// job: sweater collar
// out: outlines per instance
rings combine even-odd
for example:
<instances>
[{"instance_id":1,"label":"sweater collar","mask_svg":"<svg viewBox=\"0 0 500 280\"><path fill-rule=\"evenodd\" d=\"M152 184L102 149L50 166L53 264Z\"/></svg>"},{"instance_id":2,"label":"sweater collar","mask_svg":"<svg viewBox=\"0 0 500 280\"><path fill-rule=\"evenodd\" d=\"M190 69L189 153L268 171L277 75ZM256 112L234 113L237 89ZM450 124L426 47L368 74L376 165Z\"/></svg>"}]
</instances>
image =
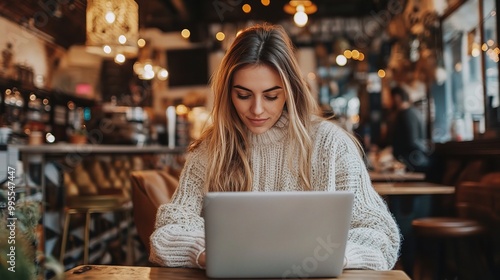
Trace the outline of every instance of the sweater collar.
<instances>
[{"instance_id":1,"label":"sweater collar","mask_svg":"<svg viewBox=\"0 0 500 280\"><path fill-rule=\"evenodd\" d=\"M265 132L260 134L254 134L248 131L248 135L250 142L254 145L265 145L277 142L284 138L288 131L288 125L289 121L287 112L284 111L281 116L271 128Z\"/></svg>"}]
</instances>

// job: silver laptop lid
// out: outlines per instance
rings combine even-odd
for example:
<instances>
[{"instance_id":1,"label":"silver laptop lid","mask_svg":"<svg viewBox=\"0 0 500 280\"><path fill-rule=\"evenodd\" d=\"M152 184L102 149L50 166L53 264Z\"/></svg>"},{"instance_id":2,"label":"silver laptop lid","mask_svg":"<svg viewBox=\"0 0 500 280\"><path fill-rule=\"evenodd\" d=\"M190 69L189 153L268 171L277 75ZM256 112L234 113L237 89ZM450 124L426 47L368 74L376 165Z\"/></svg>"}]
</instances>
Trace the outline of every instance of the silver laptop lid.
<instances>
[{"instance_id":1,"label":"silver laptop lid","mask_svg":"<svg viewBox=\"0 0 500 280\"><path fill-rule=\"evenodd\" d=\"M346 192L227 192L223 193L208 193L204 200L204 207L206 250L206 273L208 277L221 278L297 278L320 277L337 277L342 272L345 249L352 211L354 193Z\"/></svg>"}]
</instances>

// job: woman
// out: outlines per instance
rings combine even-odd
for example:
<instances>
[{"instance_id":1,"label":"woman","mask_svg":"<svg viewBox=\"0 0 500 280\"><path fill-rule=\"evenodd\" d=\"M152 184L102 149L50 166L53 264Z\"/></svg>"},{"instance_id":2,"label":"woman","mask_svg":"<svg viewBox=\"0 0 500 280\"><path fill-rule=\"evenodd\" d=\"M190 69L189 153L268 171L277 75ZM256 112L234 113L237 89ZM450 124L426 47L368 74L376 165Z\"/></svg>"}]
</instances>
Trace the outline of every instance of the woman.
<instances>
[{"instance_id":1,"label":"woman","mask_svg":"<svg viewBox=\"0 0 500 280\"><path fill-rule=\"evenodd\" d=\"M294 57L293 45L284 30L280 26L263 25L249 28L237 36L223 59L219 68L212 81L212 89L215 94L212 116L213 123L200 138L191 145L180 179L179 186L171 202L159 208L154 232L151 237L151 261L166 266L205 267L204 241L204 223L201 215L203 194L212 191L328 191L347 190L355 194L352 219L346 251L345 269L353 268L383 270L392 268L397 260L400 240L398 228L382 199L374 190L356 142L344 131L335 124L320 117L317 103L309 91Z\"/></svg>"}]
</instances>

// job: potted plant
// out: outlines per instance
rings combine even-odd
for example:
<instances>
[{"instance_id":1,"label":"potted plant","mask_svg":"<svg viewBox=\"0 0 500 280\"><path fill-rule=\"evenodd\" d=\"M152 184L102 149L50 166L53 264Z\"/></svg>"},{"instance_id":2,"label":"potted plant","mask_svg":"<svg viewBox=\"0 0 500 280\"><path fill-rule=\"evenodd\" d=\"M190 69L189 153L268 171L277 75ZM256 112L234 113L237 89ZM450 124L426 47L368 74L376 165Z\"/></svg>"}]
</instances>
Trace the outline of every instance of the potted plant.
<instances>
[{"instance_id":1,"label":"potted plant","mask_svg":"<svg viewBox=\"0 0 500 280\"><path fill-rule=\"evenodd\" d=\"M87 138L88 134L85 126L84 124L81 128L77 129L76 128L70 136L70 140L69 138L70 143L75 144L86 144L87 142Z\"/></svg>"},{"instance_id":2,"label":"potted plant","mask_svg":"<svg viewBox=\"0 0 500 280\"><path fill-rule=\"evenodd\" d=\"M40 206L40 202L27 200L23 201L19 200L13 204L9 203L13 200L7 200L10 202L4 204L10 206L0 211L0 242L0 279L6 280L11 279L20 280L45 279L46 268L50 268L55 275L53 279L63 279L64 267L52 257L46 257L43 252L39 250L38 242L39 236L37 232L41 226L39 222L41 215ZM7 201L4 196L0 201Z\"/></svg>"}]
</instances>

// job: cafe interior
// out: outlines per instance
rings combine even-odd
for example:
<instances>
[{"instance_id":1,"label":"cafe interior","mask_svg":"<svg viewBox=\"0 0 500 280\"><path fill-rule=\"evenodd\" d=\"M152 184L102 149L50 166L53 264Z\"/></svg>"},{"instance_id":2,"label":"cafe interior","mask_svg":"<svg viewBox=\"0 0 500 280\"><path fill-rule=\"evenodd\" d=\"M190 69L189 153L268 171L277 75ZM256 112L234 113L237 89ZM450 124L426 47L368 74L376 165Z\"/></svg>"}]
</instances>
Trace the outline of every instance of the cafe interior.
<instances>
[{"instance_id":1,"label":"cafe interior","mask_svg":"<svg viewBox=\"0 0 500 280\"><path fill-rule=\"evenodd\" d=\"M0 211L8 211L11 199L16 201L16 217L23 226L17 229L25 249L16 252L17 271L36 278L71 279L69 271L82 265L154 267L148 260L149 242L158 206L169 202L176 189L189 144L200 136L210 117L213 99L209 84L211 76L239 31L255 24L267 22L283 26L293 43L302 73L324 114L360 141L373 187L385 200L401 231L402 241L399 260L393 270L401 272L406 278L372 275L373 279L497 279L500 274L500 155L499 22L496 17L497 0L214 0L206 1L184 0L1 0L0 5L0 185ZM392 140L395 109L390 91L397 84L409 93L410 101L422 117L430 167L424 172L418 172L392 154ZM2 261L9 250L7 216L2 213L0 249ZM9 274L8 265L0 263L0 279L33 279Z\"/></svg>"}]
</instances>

